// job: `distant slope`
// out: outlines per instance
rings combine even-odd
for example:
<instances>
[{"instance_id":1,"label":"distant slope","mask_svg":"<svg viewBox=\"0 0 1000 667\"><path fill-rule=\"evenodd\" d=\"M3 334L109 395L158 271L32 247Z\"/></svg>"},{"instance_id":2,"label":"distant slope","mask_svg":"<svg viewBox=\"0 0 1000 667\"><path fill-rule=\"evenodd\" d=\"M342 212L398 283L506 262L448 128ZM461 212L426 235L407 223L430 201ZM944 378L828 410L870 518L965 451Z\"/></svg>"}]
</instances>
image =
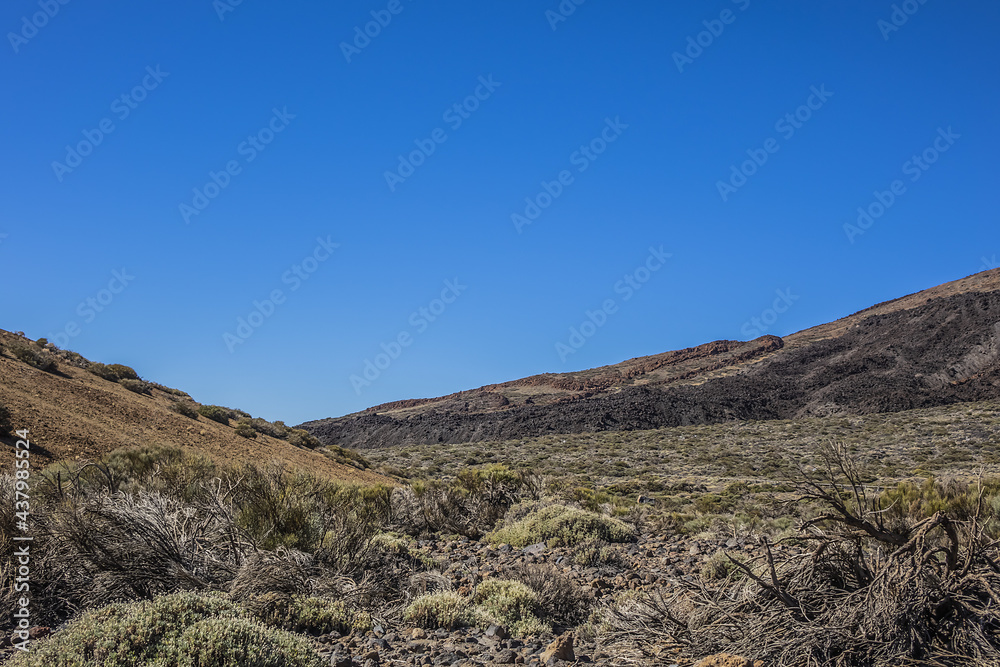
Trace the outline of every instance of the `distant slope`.
<instances>
[{"instance_id":1,"label":"distant slope","mask_svg":"<svg viewBox=\"0 0 1000 667\"><path fill-rule=\"evenodd\" d=\"M0 402L10 409L15 428L29 428L33 447L35 470L51 462L94 460L115 449L131 445L154 445L186 447L223 462L251 462L264 465L273 461L331 478L362 483L387 481L379 475L337 463L319 452L293 446L289 442L261 435L252 440L237 436L234 429L202 417L193 420L171 411L169 407L175 397L155 389L152 396L136 394L117 384L66 363L60 363L56 373L42 371L14 358L9 352L0 358ZM13 460L12 440L0 441L0 464L6 471ZM28 341L0 329L0 341L8 346Z\"/></svg>"},{"instance_id":2,"label":"distant slope","mask_svg":"<svg viewBox=\"0 0 1000 667\"><path fill-rule=\"evenodd\" d=\"M326 443L358 448L390 446L406 443L460 442L517 438L553 433L646 429L738 419L758 420L841 413L856 414L894 411L1000 397L1000 270L993 270L878 305L845 318L779 339L770 335L747 343L726 340L577 373L542 375L436 398L396 402L339 418L311 422L301 425Z\"/></svg>"}]
</instances>

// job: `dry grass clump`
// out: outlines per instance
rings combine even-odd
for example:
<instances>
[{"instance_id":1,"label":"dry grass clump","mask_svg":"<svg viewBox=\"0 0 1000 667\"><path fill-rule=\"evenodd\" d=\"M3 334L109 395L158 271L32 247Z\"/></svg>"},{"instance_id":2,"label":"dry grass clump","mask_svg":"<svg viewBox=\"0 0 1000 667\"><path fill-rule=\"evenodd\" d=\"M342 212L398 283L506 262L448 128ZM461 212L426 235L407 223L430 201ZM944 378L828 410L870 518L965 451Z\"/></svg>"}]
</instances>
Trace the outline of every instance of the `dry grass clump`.
<instances>
[{"instance_id":1,"label":"dry grass clump","mask_svg":"<svg viewBox=\"0 0 1000 667\"><path fill-rule=\"evenodd\" d=\"M966 497L969 490L978 499L965 519L941 509L926 517L896 501L913 493L907 486L886 494L865 485L866 475L840 446L830 445L819 451L820 466L800 473L799 488L804 500L819 503L826 511L803 525L798 538L812 545L812 554L783 562L775 561L768 547L765 556L752 563L730 562L745 578L730 577L716 586L694 581L668 597L660 595L632 598L611 611L607 622L610 640L628 643L654 655L668 647L682 646L693 657L726 651L777 666L832 665L849 666L1000 664L1000 545L989 537L984 526L995 519L995 512L984 502L983 484L954 495Z\"/></svg>"}]
</instances>

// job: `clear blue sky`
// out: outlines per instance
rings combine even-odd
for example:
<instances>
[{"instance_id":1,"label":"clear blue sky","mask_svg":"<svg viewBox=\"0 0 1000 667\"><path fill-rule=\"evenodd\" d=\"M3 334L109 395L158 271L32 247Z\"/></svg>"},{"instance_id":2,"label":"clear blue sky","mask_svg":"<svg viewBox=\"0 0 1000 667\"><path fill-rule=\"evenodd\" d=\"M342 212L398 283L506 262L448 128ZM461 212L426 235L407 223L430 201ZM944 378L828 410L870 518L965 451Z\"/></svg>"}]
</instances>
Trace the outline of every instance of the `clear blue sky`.
<instances>
[{"instance_id":1,"label":"clear blue sky","mask_svg":"<svg viewBox=\"0 0 1000 667\"><path fill-rule=\"evenodd\" d=\"M759 331L787 334L926 287L974 273L998 253L997 212L1000 4L983 0L909 0L905 24L888 1L764 2L760 0L676 2L589 0L558 21L559 2L262 2L95 3L10 0L0 13L3 99L0 241L2 327L56 340L94 360L131 364L146 378L185 389L202 402L224 404L290 423L351 412L388 400L436 395L542 372L576 370ZM894 202L859 235L843 228L878 200ZM237 325L277 290L282 303L241 333ZM430 153L411 174L398 160L419 148ZM374 13L386 23L349 48ZM410 343L393 360L381 349L401 336ZM573 342L589 311L603 324ZM746 183L731 173L754 155L764 164L746 164ZM385 366L361 385L367 359ZM929 148L933 164L910 162ZM525 210L542 192L543 211ZM720 194L720 180L740 185ZM531 225L511 220L530 212Z\"/></svg>"}]
</instances>

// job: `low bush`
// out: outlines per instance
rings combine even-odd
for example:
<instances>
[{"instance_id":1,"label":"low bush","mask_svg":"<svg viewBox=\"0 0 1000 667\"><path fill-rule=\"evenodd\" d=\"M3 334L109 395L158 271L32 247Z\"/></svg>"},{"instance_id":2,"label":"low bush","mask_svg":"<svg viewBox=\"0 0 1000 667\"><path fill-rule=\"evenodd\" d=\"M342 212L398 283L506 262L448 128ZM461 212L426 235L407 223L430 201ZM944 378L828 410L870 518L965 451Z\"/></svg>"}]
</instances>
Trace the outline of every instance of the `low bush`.
<instances>
[{"instance_id":1,"label":"low bush","mask_svg":"<svg viewBox=\"0 0 1000 667\"><path fill-rule=\"evenodd\" d=\"M452 591L440 591L423 595L415 599L405 610L403 616L405 621L419 627L431 629L445 629L450 630L474 624L474 617L469 600Z\"/></svg>"},{"instance_id":2,"label":"low bush","mask_svg":"<svg viewBox=\"0 0 1000 667\"><path fill-rule=\"evenodd\" d=\"M400 489L394 494L393 501L396 514L409 532L444 532L478 539L494 528L515 503L524 498L534 498L540 494L540 483L537 477L528 472L512 470L502 465L494 465L481 469L463 470L450 482L414 482L410 487Z\"/></svg>"},{"instance_id":3,"label":"low bush","mask_svg":"<svg viewBox=\"0 0 1000 667\"><path fill-rule=\"evenodd\" d=\"M538 594L528 586L520 581L492 579L487 579L478 585L473 596L473 602L483 623L491 621L508 629L513 636L520 638L550 634L552 628L538 617L542 607Z\"/></svg>"},{"instance_id":4,"label":"low bush","mask_svg":"<svg viewBox=\"0 0 1000 667\"><path fill-rule=\"evenodd\" d=\"M586 593L567 576L551 565L527 565L520 570L516 578L535 592L537 599L539 616L559 627L565 629L574 627L587 620L595 603L594 595Z\"/></svg>"},{"instance_id":5,"label":"low bush","mask_svg":"<svg viewBox=\"0 0 1000 667\"><path fill-rule=\"evenodd\" d=\"M314 449L321 445L319 439L313 436L306 431L301 429L291 429L286 437L289 443L295 446Z\"/></svg>"},{"instance_id":6,"label":"low bush","mask_svg":"<svg viewBox=\"0 0 1000 667\"><path fill-rule=\"evenodd\" d=\"M86 612L64 629L45 639L35 642L28 653L19 653L11 662L12 667L87 667L149 665L154 667L210 665L214 667L320 667L324 664L306 640L247 618L237 606L221 597L201 596L191 593L179 593L137 603L117 603L92 611Z\"/></svg>"},{"instance_id":7,"label":"low bush","mask_svg":"<svg viewBox=\"0 0 1000 667\"><path fill-rule=\"evenodd\" d=\"M108 365L97 362L91 362L87 367L88 371L97 376L109 381L118 382L123 379L136 380L140 379L135 370L130 367L119 364L112 364Z\"/></svg>"},{"instance_id":8,"label":"low bush","mask_svg":"<svg viewBox=\"0 0 1000 667\"><path fill-rule=\"evenodd\" d=\"M196 407L191 402L174 400L169 406L172 411L183 416L193 419L197 419L199 413Z\"/></svg>"},{"instance_id":9,"label":"low bush","mask_svg":"<svg viewBox=\"0 0 1000 667\"><path fill-rule=\"evenodd\" d=\"M634 528L623 521L584 510L558 505L552 505L540 509L513 523L491 533L486 537L491 544L507 543L515 547L522 547L541 542L546 542L551 546L575 546L588 539L599 539L609 542L626 542L634 539Z\"/></svg>"},{"instance_id":10,"label":"low bush","mask_svg":"<svg viewBox=\"0 0 1000 667\"><path fill-rule=\"evenodd\" d=\"M202 405L197 408L197 412L208 419L228 426L231 412L227 409L220 406L208 405Z\"/></svg>"},{"instance_id":11,"label":"low bush","mask_svg":"<svg viewBox=\"0 0 1000 667\"><path fill-rule=\"evenodd\" d=\"M253 426L250 419L239 419L235 428L235 431L237 435L247 439L255 439L258 435L258 431Z\"/></svg>"},{"instance_id":12,"label":"low bush","mask_svg":"<svg viewBox=\"0 0 1000 667\"><path fill-rule=\"evenodd\" d=\"M257 432L274 438L281 439L285 438L290 430L285 426L283 422L275 422L273 423L261 418L255 418L248 420L249 425Z\"/></svg>"},{"instance_id":13,"label":"low bush","mask_svg":"<svg viewBox=\"0 0 1000 667\"><path fill-rule=\"evenodd\" d=\"M57 364L55 356L47 350L41 349L33 345L22 343L14 343L9 349L12 355L19 360L43 371L51 371L56 370Z\"/></svg>"},{"instance_id":14,"label":"low bush","mask_svg":"<svg viewBox=\"0 0 1000 667\"><path fill-rule=\"evenodd\" d=\"M289 631L319 635L336 631L341 634L347 634L355 631L366 632L372 628L370 616L348 608L345 603L317 597L289 596L278 593L267 593L249 602L242 603L253 612L254 617L269 626Z\"/></svg>"},{"instance_id":15,"label":"low bush","mask_svg":"<svg viewBox=\"0 0 1000 667\"><path fill-rule=\"evenodd\" d=\"M145 395L152 395L152 388L150 384L140 380L139 380L125 378L118 381L121 386L134 393Z\"/></svg>"}]
</instances>

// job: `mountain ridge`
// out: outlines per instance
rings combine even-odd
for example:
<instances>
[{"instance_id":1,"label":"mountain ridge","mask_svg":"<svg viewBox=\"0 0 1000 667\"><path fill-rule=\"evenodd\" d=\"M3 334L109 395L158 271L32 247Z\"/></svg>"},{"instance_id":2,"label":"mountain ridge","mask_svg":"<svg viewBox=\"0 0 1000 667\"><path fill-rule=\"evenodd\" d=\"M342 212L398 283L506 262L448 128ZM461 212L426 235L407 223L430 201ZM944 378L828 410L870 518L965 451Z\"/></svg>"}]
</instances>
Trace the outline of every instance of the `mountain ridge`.
<instances>
[{"instance_id":1,"label":"mountain ridge","mask_svg":"<svg viewBox=\"0 0 1000 667\"><path fill-rule=\"evenodd\" d=\"M993 269L874 305L847 316L782 337L766 336L750 341L718 341L577 372L541 374L433 398L394 401L341 417L311 421L300 425L325 443L364 449L406 443L448 442L517 437L586 430L630 430L734 419L773 419L842 412L861 414L997 397L997 357L1000 347L1000 269ZM957 367L974 367L978 371L954 384ZM792 361L810 369L804 376L788 364ZM948 331L947 337L935 336L934 331ZM858 395L845 395L848 386Z\"/></svg>"}]
</instances>

